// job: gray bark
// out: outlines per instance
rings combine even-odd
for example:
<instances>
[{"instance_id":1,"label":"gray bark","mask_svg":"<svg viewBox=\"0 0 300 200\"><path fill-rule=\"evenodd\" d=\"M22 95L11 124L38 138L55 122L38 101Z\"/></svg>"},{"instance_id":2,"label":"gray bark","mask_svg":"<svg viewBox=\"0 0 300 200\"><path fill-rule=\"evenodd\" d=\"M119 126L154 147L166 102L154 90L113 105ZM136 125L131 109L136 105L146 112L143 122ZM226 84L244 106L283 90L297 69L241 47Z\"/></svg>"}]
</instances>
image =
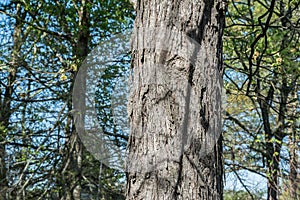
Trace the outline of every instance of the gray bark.
<instances>
[{"instance_id":1,"label":"gray bark","mask_svg":"<svg viewBox=\"0 0 300 200\"><path fill-rule=\"evenodd\" d=\"M127 189L126 193L127 199L147 199L151 200L176 199L192 200L199 199L222 199L222 176L221 141L219 137L221 125L220 113L221 109L221 76L222 72L221 57L221 39L224 23L224 3L220 0L172 1L149 0L151 1L137 1L136 7L137 13L132 43L132 86L128 104L128 111L131 132L128 146L129 154L127 165Z\"/></svg>"}]
</instances>

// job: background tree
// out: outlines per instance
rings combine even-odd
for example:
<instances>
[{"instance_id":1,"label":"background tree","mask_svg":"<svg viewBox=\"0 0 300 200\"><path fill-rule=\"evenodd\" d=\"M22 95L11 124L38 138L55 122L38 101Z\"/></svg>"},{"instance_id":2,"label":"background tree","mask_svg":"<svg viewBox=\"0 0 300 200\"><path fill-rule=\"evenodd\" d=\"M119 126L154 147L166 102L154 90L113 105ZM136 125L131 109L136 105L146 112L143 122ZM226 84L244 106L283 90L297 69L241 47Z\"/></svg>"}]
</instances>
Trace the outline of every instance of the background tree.
<instances>
[{"instance_id":1,"label":"background tree","mask_svg":"<svg viewBox=\"0 0 300 200\"><path fill-rule=\"evenodd\" d=\"M225 75L225 84L228 97L225 120L225 145L227 170L235 172L242 184L251 196L251 190L243 180L239 171L247 171L258 174L267 181L267 199L278 199L283 187L280 181L290 179L293 183L291 189L297 186L297 165L299 161L296 157L299 152L298 137L295 133L299 132L299 102L297 96L299 89L299 15L299 2L286 0L276 1L231 1L228 7L227 26L224 39ZM291 191L291 198L295 198L297 194Z\"/></svg>"},{"instance_id":2,"label":"background tree","mask_svg":"<svg viewBox=\"0 0 300 200\"><path fill-rule=\"evenodd\" d=\"M83 147L76 133L71 113L72 107L72 98L71 94L73 81L85 55L101 41L108 39L111 34L119 33L129 25L133 16L130 4L125 1L24 1L2 1L0 5L1 21L1 43L0 70L1 82L0 105L1 129L0 146L1 160L0 181L1 199L31 199L35 198L44 199L73 199L96 198L114 199L122 198L122 181L117 178L124 176L120 172L107 168L100 170L101 163L93 158Z\"/></svg>"}]
</instances>

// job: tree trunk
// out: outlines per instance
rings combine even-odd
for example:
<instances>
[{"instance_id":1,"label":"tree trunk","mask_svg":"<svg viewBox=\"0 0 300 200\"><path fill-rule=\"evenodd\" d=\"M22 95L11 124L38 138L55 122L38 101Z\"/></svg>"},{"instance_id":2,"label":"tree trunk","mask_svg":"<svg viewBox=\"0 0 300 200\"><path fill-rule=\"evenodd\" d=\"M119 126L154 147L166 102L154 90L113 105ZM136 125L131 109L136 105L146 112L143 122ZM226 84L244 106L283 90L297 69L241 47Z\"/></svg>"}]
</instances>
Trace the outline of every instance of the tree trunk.
<instances>
[{"instance_id":1,"label":"tree trunk","mask_svg":"<svg viewBox=\"0 0 300 200\"><path fill-rule=\"evenodd\" d=\"M298 156L296 152L297 150L296 145L296 134L292 134L294 135L290 137L290 178L290 190L289 188L290 198L293 199L297 199L299 194L298 195L299 189L299 184L297 168L299 168L296 166L299 166L298 161Z\"/></svg>"},{"instance_id":2,"label":"tree trunk","mask_svg":"<svg viewBox=\"0 0 300 200\"><path fill-rule=\"evenodd\" d=\"M13 39L13 47L9 67L9 73L7 77L3 101L0 97L0 199L9 199L10 194L8 183L9 181L7 175L8 171L7 170L7 165L5 161L6 156L6 148L5 143L9 126L12 110L11 112L12 102L12 98L14 91L14 86L16 78L17 71L20 64L20 50L23 43L22 32L23 22L21 21L25 19L26 14L22 12L22 8L20 3L15 4L16 14L16 20L14 28Z\"/></svg>"},{"instance_id":3,"label":"tree trunk","mask_svg":"<svg viewBox=\"0 0 300 200\"><path fill-rule=\"evenodd\" d=\"M222 72L221 55L222 48L221 41L223 30L225 5L221 0L171 1L148 0L150 1L137 1L136 6L137 14L132 43L132 72L132 86L128 104L128 110L131 132L128 146L129 152L127 167L127 189L126 193L127 199L147 199L151 200L178 199L190 200L201 199L222 199L222 176L221 141L219 137L221 129L221 76Z\"/></svg>"},{"instance_id":4,"label":"tree trunk","mask_svg":"<svg viewBox=\"0 0 300 200\"><path fill-rule=\"evenodd\" d=\"M299 200L300 198L300 194L299 190L300 182L298 168L299 170L299 156L298 154L299 148L297 144L299 144L299 137L296 135L298 134L297 129L299 129L297 126L297 120L300 116L299 111L297 114L297 105L297 101L290 106L294 108L292 113L291 116L296 116L293 121L289 132L289 158L290 156L289 164L290 168L289 181L289 195L291 199ZM297 95L295 98L297 99Z\"/></svg>"},{"instance_id":5,"label":"tree trunk","mask_svg":"<svg viewBox=\"0 0 300 200\"><path fill-rule=\"evenodd\" d=\"M289 148L290 158L289 162L290 164L290 173L289 177L290 181L290 198L293 199L297 199L298 186L297 179L298 157L296 152L297 140L296 134L297 130L296 131L297 108L297 104L292 103L288 103L288 96L291 91L292 93L292 88L289 88L287 82L288 82L284 76L283 81L283 82L280 108L281 108L279 115L282 119L283 122L287 115L288 116L294 116L296 117L292 120L295 121L291 124L289 140L290 140ZM280 9L280 18L282 26L283 27L288 27L292 16L291 14L286 14L291 11L286 11L286 7L284 1L281 0L279 3ZM281 46L281 50L286 48L290 45L290 41L287 38L283 38ZM286 114L287 111L289 106L293 112L292 114Z\"/></svg>"},{"instance_id":6,"label":"tree trunk","mask_svg":"<svg viewBox=\"0 0 300 200\"><path fill-rule=\"evenodd\" d=\"M84 151L83 144L76 129L75 124L74 116L69 115L67 128L66 132L69 137L68 150L67 154L71 157L65 156L67 157L66 164L69 164L67 171L70 175L67 179L68 185L65 197L66 200L81 200L83 174L82 173L83 151ZM79 28L76 38L76 43L74 43L74 49L73 54L75 55L77 64L85 59L88 54L88 50L90 33L90 20L89 16L88 7L91 1L85 0L80 0L80 7L78 7L77 11L79 18L78 24ZM70 99L68 103L68 110L71 111L72 107L73 99ZM85 105L85 99L83 98L76 101L84 101L77 103L81 105ZM70 91L73 91L74 81L71 85ZM76 72L73 72L73 80L75 80Z\"/></svg>"}]
</instances>

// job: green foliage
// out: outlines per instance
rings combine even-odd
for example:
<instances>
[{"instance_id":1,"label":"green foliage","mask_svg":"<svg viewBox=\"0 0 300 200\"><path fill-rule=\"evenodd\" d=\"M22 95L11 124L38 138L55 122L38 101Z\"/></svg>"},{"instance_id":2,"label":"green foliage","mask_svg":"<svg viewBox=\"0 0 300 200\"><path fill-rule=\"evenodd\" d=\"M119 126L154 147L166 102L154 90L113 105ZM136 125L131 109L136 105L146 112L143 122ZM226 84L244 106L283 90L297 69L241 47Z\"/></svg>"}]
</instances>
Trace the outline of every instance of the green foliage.
<instances>
[{"instance_id":1,"label":"green foliage","mask_svg":"<svg viewBox=\"0 0 300 200\"><path fill-rule=\"evenodd\" d=\"M36 199L37 195L40 199L57 199L66 198L74 189L74 185L82 188L83 196L92 198L119 199L123 198L125 174L107 167L100 171L100 163L83 148L82 153L82 162L76 165L81 169L74 169L77 151L80 146L79 139L72 143L75 129L71 113L72 109L72 85L83 60L88 52L102 41L106 41L113 35L132 27L134 14L133 9L128 1L111 0L71 1L60 0L56 1L45 1L25 0L23 1L0 2L0 43L0 77L1 81L0 90L0 119L9 122L0 126L0 148L6 150L5 154L0 154L6 159L7 173L1 174L4 170L0 171L0 193L8 195L10 199ZM10 190L2 191L2 186L10 186ZM111 129L112 124L102 124L107 129ZM118 69L110 74L115 77L114 73L119 73ZM110 76L101 78L105 80L110 80ZM6 176L7 182L2 179L2 175ZM112 82L106 81L109 87ZM88 48L82 48L85 44Z\"/></svg>"},{"instance_id":2,"label":"green foliage","mask_svg":"<svg viewBox=\"0 0 300 200\"><path fill-rule=\"evenodd\" d=\"M273 7L271 1L257 1L233 0L229 2L224 39L224 63L226 67L224 79L224 84L227 95L227 102L225 110L225 124L224 128L225 156L228 169L236 169L237 174L239 169L248 170L252 173L256 173L276 184L275 176L282 176L289 173L288 163L292 162L288 156L290 150L288 138L294 138L299 130L299 116L299 112L295 112L299 107L296 94L299 90L300 80L299 44L300 32L293 28L298 26L299 12L299 4L294 1L284 0L276 1ZM299 153L299 148L295 151ZM285 169L284 173L281 169Z\"/></svg>"}]
</instances>

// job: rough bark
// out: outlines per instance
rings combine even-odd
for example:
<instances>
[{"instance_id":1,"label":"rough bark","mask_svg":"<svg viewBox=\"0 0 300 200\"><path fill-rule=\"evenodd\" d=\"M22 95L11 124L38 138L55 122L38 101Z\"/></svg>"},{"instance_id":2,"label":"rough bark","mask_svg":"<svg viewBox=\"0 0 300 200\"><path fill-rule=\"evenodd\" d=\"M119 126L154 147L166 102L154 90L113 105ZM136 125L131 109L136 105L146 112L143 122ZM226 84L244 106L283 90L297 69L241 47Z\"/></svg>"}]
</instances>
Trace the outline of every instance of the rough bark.
<instances>
[{"instance_id":1,"label":"rough bark","mask_svg":"<svg viewBox=\"0 0 300 200\"><path fill-rule=\"evenodd\" d=\"M291 126L288 130L289 138L289 146L288 144L289 150L289 165L290 169L289 178L289 182L288 186L289 196L291 199L295 199L300 198L300 189L299 191L300 181L299 172L298 170L300 165L299 164L299 157L298 153L299 151L299 147L298 145L300 141L299 142L299 137L297 136L299 128L297 124L297 120L295 119L299 119L300 115L300 113L297 111L298 101L293 102L295 103L290 103L290 105L292 112L288 113L288 116L293 116L291 117L292 121ZM294 98L296 99L298 98L296 93L294 93Z\"/></svg>"},{"instance_id":2,"label":"rough bark","mask_svg":"<svg viewBox=\"0 0 300 200\"><path fill-rule=\"evenodd\" d=\"M219 128L220 119L221 89L221 38L223 30L225 4L220 0L172 1L149 0L151 1L137 1L135 6L137 12L132 43L133 56L132 61L132 86L128 106L131 132L128 147L129 151L128 164L127 189L126 193L127 199L147 199L151 200L176 199L192 200L197 199L222 199L222 177L221 140L216 144ZM186 35L190 38L185 40Z\"/></svg>"},{"instance_id":3,"label":"rough bark","mask_svg":"<svg viewBox=\"0 0 300 200\"><path fill-rule=\"evenodd\" d=\"M289 192L291 200L292 199L297 199L299 196L299 179L297 170L299 165L298 161L298 157L299 157L296 152L297 152L296 143L296 135L294 132L293 134L290 138L290 173L289 177L290 183L290 187Z\"/></svg>"}]
</instances>

